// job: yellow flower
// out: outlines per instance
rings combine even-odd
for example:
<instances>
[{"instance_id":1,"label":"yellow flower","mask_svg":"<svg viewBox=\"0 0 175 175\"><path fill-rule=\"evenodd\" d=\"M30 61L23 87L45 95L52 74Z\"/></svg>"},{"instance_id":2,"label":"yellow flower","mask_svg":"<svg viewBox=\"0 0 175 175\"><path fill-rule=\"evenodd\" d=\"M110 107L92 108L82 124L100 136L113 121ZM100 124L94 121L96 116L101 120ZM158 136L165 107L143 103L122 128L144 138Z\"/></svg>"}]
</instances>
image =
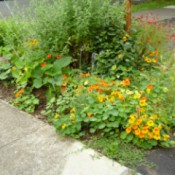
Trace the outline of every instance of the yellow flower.
<instances>
[{"instance_id":1,"label":"yellow flower","mask_svg":"<svg viewBox=\"0 0 175 175\"><path fill-rule=\"evenodd\" d=\"M139 99L141 96L141 94L137 91L136 90L134 97L134 99Z\"/></svg>"},{"instance_id":2,"label":"yellow flower","mask_svg":"<svg viewBox=\"0 0 175 175\"><path fill-rule=\"evenodd\" d=\"M75 114L73 113L71 113L70 116L71 119L75 119Z\"/></svg>"},{"instance_id":3,"label":"yellow flower","mask_svg":"<svg viewBox=\"0 0 175 175\"><path fill-rule=\"evenodd\" d=\"M150 58L146 57L145 60L147 63L151 63L152 61Z\"/></svg>"},{"instance_id":4,"label":"yellow flower","mask_svg":"<svg viewBox=\"0 0 175 175\"><path fill-rule=\"evenodd\" d=\"M140 108L140 112L142 113L146 111L145 110L144 108Z\"/></svg>"},{"instance_id":5,"label":"yellow flower","mask_svg":"<svg viewBox=\"0 0 175 175\"><path fill-rule=\"evenodd\" d=\"M68 126L66 124L62 124L61 128L64 129Z\"/></svg>"},{"instance_id":6,"label":"yellow flower","mask_svg":"<svg viewBox=\"0 0 175 175\"><path fill-rule=\"evenodd\" d=\"M37 46L38 44L38 40L37 39L33 39L31 40L27 43L31 46Z\"/></svg>"},{"instance_id":7,"label":"yellow flower","mask_svg":"<svg viewBox=\"0 0 175 175\"><path fill-rule=\"evenodd\" d=\"M128 38L129 38L129 34L128 33L124 36Z\"/></svg>"},{"instance_id":8,"label":"yellow flower","mask_svg":"<svg viewBox=\"0 0 175 175\"><path fill-rule=\"evenodd\" d=\"M112 104L115 100L115 97L113 95L112 97L108 99Z\"/></svg>"},{"instance_id":9,"label":"yellow flower","mask_svg":"<svg viewBox=\"0 0 175 175\"><path fill-rule=\"evenodd\" d=\"M121 54L119 54L118 57L120 59L124 56Z\"/></svg>"},{"instance_id":10,"label":"yellow flower","mask_svg":"<svg viewBox=\"0 0 175 175\"><path fill-rule=\"evenodd\" d=\"M140 106L147 106L147 104L145 100L141 100L140 102Z\"/></svg>"},{"instance_id":11,"label":"yellow flower","mask_svg":"<svg viewBox=\"0 0 175 175\"><path fill-rule=\"evenodd\" d=\"M137 115L135 114L131 114L130 117L130 119L135 119Z\"/></svg>"},{"instance_id":12,"label":"yellow flower","mask_svg":"<svg viewBox=\"0 0 175 175\"><path fill-rule=\"evenodd\" d=\"M127 37L125 36L121 39L125 42L127 39Z\"/></svg>"},{"instance_id":13,"label":"yellow flower","mask_svg":"<svg viewBox=\"0 0 175 175\"><path fill-rule=\"evenodd\" d=\"M12 67L12 70L15 71L16 71L16 67Z\"/></svg>"},{"instance_id":14,"label":"yellow flower","mask_svg":"<svg viewBox=\"0 0 175 175\"><path fill-rule=\"evenodd\" d=\"M27 73L28 69L26 66L24 69Z\"/></svg>"},{"instance_id":15,"label":"yellow flower","mask_svg":"<svg viewBox=\"0 0 175 175\"><path fill-rule=\"evenodd\" d=\"M152 137L156 140L160 140L160 136L161 135L157 134Z\"/></svg>"},{"instance_id":16,"label":"yellow flower","mask_svg":"<svg viewBox=\"0 0 175 175\"><path fill-rule=\"evenodd\" d=\"M60 116L57 112L54 117L56 119L60 117L58 116Z\"/></svg>"},{"instance_id":17,"label":"yellow flower","mask_svg":"<svg viewBox=\"0 0 175 175\"><path fill-rule=\"evenodd\" d=\"M167 87L164 87L163 90L163 92L167 93L169 91Z\"/></svg>"},{"instance_id":18,"label":"yellow flower","mask_svg":"<svg viewBox=\"0 0 175 175\"><path fill-rule=\"evenodd\" d=\"M134 93L132 91L128 90L126 90L126 94L128 95L132 95Z\"/></svg>"},{"instance_id":19,"label":"yellow flower","mask_svg":"<svg viewBox=\"0 0 175 175\"><path fill-rule=\"evenodd\" d=\"M170 136L168 134L164 134L163 137L164 141L165 141L169 140Z\"/></svg>"},{"instance_id":20,"label":"yellow flower","mask_svg":"<svg viewBox=\"0 0 175 175\"><path fill-rule=\"evenodd\" d=\"M152 120L155 120L159 117L157 115L153 115L149 118Z\"/></svg>"},{"instance_id":21,"label":"yellow flower","mask_svg":"<svg viewBox=\"0 0 175 175\"><path fill-rule=\"evenodd\" d=\"M162 128L162 125L160 124L159 123L158 127L161 131Z\"/></svg>"},{"instance_id":22,"label":"yellow flower","mask_svg":"<svg viewBox=\"0 0 175 175\"><path fill-rule=\"evenodd\" d=\"M147 87L146 91L149 95L151 93L151 89L148 89Z\"/></svg>"},{"instance_id":23,"label":"yellow flower","mask_svg":"<svg viewBox=\"0 0 175 175\"><path fill-rule=\"evenodd\" d=\"M67 82L63 82L62 86L67 86Z\"/></svg>"},{"instance_id":24,"label":"yellow flower","mask_svg":"<svg viewBox=\"0 0 175 175\"><path fill-rule=\"evenodd\" d=\"M154 126L154 122L151 120L150 119L147 123L147 124L149 127Z\"/></svg>"},{"instance_id":25,"label":"yellow flower","mask_svg":"<svg viewBox=\"0 0 175 175\"><path fill-rule=\"evenodd\" d=\"M134 118L130 118L128 121L129 124L134 124L134 123L136 119Z\"/></svg>"},{"instance_id":26,"label":"yellow flower","mask_svg":"<svg viewBox=\"0 0 175 175\"><path fill-rule=\"evenodd\" d=\"M119 92L120 91L114 90L116 91L112 91L111 95L113 96L117 96Z\"/></svg>"},{"instance_id":27,"label":"yellow flower","mask_svg":"<svg viewBox=\"0 0 175 175\"><path fill-rule=\"evenodd\" d=\"M143 119L141 118L139 118L136 123L138 125L140 125L142 123Z\"/></svg>"},{"instance_id":28,"label":"yellow flower","mask_svg":"<svg viewBox=\"0 0 175 175\"><path fill-rule=\"evenodd\" d=\"M99 96L97 97L99 102L101 102L101 103L105 101L105 97L101 96Z\"/></svg>"},{"instance_id":29,"label":"yellow flower","mask_svg":"<svg viewBox=\"0 0 175 175\"><path fill-rule=\"evenodd\" d=\"M153 138L153 134L150 132L146 133L148 134L148 138L151 140Z\"/></svg>"},{"instance_id":30,"label":"yellow flower","mask_svg":"<svg viewBox=\"0 0 175 175\"><path fill-rule=\"evenodd\" d=\"M76 110L74 106L70 111L70 113L74 113Z\"/></svg>"}]
</instances>

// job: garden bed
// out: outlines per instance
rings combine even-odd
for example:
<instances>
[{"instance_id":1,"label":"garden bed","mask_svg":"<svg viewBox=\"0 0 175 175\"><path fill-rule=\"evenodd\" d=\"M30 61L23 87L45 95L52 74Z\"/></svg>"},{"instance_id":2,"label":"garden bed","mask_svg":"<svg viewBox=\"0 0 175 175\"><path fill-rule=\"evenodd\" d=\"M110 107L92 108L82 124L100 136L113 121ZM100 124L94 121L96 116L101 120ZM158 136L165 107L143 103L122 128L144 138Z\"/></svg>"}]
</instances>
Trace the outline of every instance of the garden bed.
<instances>
[{"instance_id":1,"label":"garden bed","mask_svg":"<svg viewBox=\"0 0 175 175\"><path fill-rule=\"evenodd\" d=\"M165 52L166 48L166 43L172 38L174 30L170 29L159 23L154 19L148 19L145 21L141 19L134 21L130 31L125 31L125 12L122 6L118 4L112 4L107 0L103 1L103 3L99 0L77 1L73 4L67 0L52 3L39 2L31 4L32 16L20 18L16 17L5 21L0 21L0 80L14 88L5 87L1 85L4 99L8 97L5 92L10 92L13 98L10 102L20 109L30 113L42 114L44 117L38 117L43 120L47 118L49 122L53 124L57 131L61 134L84 140L90 145L111 158L130 166L132 161L136 164L138 161L141 165L144 156L143 149L151 149L157 147L163 147L170 148L175 144L171 132L175 127L175 98L171 95L175 93L174 84L174 71L175 65L172 53ZM135 152L133 155L133 148Z\"/></svg>"}]
</instances>

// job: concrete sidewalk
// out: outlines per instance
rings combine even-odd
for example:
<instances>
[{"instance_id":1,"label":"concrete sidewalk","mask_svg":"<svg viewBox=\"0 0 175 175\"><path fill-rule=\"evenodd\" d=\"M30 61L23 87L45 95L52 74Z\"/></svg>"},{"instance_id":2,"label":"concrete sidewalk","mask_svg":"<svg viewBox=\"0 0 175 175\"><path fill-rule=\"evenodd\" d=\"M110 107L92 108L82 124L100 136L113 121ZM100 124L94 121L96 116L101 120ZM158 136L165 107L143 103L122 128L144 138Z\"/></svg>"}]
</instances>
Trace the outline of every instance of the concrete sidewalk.
<instances>
[{"instance_id":1,"label":"concrete sidewalk","mask_svg":"<svg viewBox=\"0 0 175 175\"><path fill-rule=\"evenodd\" d=\"M55 131L53 127L37 119L30 115L20 111L14 107L1 100L0 101L0 175L130 175L131 173L127 168L103 156L99 158L99 156L94 150L90 149L85 149L83 144L74 140L67 138L63 138L58 135Z\"/></svg>"},{"instance_id":2,"label":"concrete sidewalk","mask_svg":"<svg viewBox=\"0 0 175 175\"><path fill-rule=\"evenodd\" d=\"M158 21L159 19L160 21L170 19L175 18L175 5L173 6L169 6L162 8L158 9L148 10L143 11L134 13L133 14L134 17L143 16L150 15L158 17Z\"/></svg>"}]
</instances>

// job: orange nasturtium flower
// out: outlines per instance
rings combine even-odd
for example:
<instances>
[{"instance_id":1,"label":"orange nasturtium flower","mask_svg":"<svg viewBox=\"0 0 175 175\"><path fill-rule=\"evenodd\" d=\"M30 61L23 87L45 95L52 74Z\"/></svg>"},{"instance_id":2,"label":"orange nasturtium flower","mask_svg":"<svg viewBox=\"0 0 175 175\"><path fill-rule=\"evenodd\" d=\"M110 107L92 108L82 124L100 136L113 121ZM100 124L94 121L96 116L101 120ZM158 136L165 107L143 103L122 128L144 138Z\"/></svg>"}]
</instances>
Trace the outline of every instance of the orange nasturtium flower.
<instances>
[{"instance_id":1,"label":"orange nasturtium flower","mask_svg":"<svg viewBox=\"0 0 175 175\"><path fill-rule=\"evenodd\" d=\"M59 60L61 57L61 55L57 55L56 58Z\"/></svg>"},{"instance_id":2,"label":"orange nasturtium flower","mask_svg":"<svg viewBox=\"0 0 175 175\"><path fill-rule=\"evenodd\" d=\"M52 56L52 54L47 54L47 58L51 58Z\"/></svg>"},{"instance_id":3,"label":"orange nasturtium flower","mask_svg":"<svg viewBox=\"0 0 175 175\"><path fill-rule=\"evenodd\" d=\"M62 74L62 78L65 79L67 78L66 74Z\"/></svg>"},{"instance_id":4,"label":"orange nasturtium flower","mask_svg":"<svg viewBox=\"0 0 175 175\"><path fill-rule=\"evenodd\" d=\"M152 84L148 84L147 88L149 89L153 89L153 85Z\"/></svg>"},{"instance_id":5,"label":"orange nasturtium flower","mask_svg":"<svg viewBox=\"0 0 175 175\"><path fill-rule=\"evenodd\" d=\"M88 113L87 112L87 117L90 118L91 118L92 114Z\"/></svg>"},{"instance_id":6,"label":"orange nasturtium flower","mask_svg":"<svg viewBox=\"0 0 175 175\"><path fill-rule=\"evenodd\" d=\"M46 67L47 63L46 65L46 62L42 62L41 65L41 67Z\"/></svg>"},{"instance_id":7,"label":"orange nasturtium flower","mask_svg":"<svg viewBox=\"0 0 175 175\"><path fill-rule=\"evenodd\" d=\"M127 127L125 131L126 131L126 132L128 135L131 131L132 130L131 127Z\"/></svg>"},{"instance_id":8,"label":"orange nasturtium flower","mask_svg":"<svg viewBox=\"0 0 175 175\"><path fill-rule=\"evenodd\" d=\"M144 133L142 132L140 132L139 137L140 139L141 137L141 139L145 137Z\"/></svg>"},{"instance_id":9,"label":"orange nasturtium flower","mask_svg":"<svg viewBox=\"0 0 175 175\"><path fill-rule=\"evenodd\" d=\"M25 90L26 89L22 88L15 94L16 99L17 98L22 94L23 94Z\"/></svg>"},{"instance_id":10,"label":"orange nasturtium flower","mask_svg":"<svg viewBox=\"0 0 175 175\"><path fill-rule=\"evenodd\" d=\"M124 87L125 86L129 86L130 84L130 80L131 79L127 78L126 79L122 81Z\"/></svg>"}]
</instances>

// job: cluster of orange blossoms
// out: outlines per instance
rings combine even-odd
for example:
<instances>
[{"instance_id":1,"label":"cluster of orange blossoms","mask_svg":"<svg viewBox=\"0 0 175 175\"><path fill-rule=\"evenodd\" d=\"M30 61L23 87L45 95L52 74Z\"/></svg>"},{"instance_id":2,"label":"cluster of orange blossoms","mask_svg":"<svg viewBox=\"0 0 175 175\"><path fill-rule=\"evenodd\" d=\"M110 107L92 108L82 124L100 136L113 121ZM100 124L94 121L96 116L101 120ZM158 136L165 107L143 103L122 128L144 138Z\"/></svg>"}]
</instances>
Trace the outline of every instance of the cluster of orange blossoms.
<instances>
[{"instance_id":1,"label":"cluster of orange blossoms","mask_svg":"<svg viewBox=\"0 0 175 175\"><path fill-rule=\"evenodd\" d=\"M23 88L21 88L15 95L16 99L17 98L24 93L25 89Z\"/></svg>"},{"instance_id":2,"label":"cluster of orange blossoms","mask_svg":"<svg viewBox=\"0 0 175 175\"><path fill-rule=\"evenodd\" d=\"M45 66L46 68L47 63L45 62L43 62L39 65L44 68ZM48 53L46 57L49 59L53 58L52 57L52 54L49 53L49 55ZM59 59L57 60L61 59L61 55L58 54L56 57L56 59Z\"/></svg>"},{"instance_id":3,"label":"cluster of orange blossoms","mask_svg":"<svg viewBox=\"0 0 175 175\"><path fill-rule=\"evenodd\" d=\"M145 55L142 56L144 60L148 63L157 63L158 62L158 58L157 58L159 54L157 50L155 52L151 52L150 51L149 56L145 56Z\"/></svg>"},{"instance_id":4,"label":"cluster of orange blossoms","mask_svg":"<svg viewBox=\"0 0 175 175\"><path fill-rule=\"evenodd\" d=\"M154 139L155 140L163 140L165 141L169 139L171 137L167 134L161 134L162 126L161 124L157 124L156 121L158 117L157 115L153 115L149 117L147 114L143 114L140 116L137 114L131 114L128 121L128 126L125 131L126 131L127 134L133 133L133 134L141 139L145 139L150 140Z\"/></svg>"}]
</instances>

